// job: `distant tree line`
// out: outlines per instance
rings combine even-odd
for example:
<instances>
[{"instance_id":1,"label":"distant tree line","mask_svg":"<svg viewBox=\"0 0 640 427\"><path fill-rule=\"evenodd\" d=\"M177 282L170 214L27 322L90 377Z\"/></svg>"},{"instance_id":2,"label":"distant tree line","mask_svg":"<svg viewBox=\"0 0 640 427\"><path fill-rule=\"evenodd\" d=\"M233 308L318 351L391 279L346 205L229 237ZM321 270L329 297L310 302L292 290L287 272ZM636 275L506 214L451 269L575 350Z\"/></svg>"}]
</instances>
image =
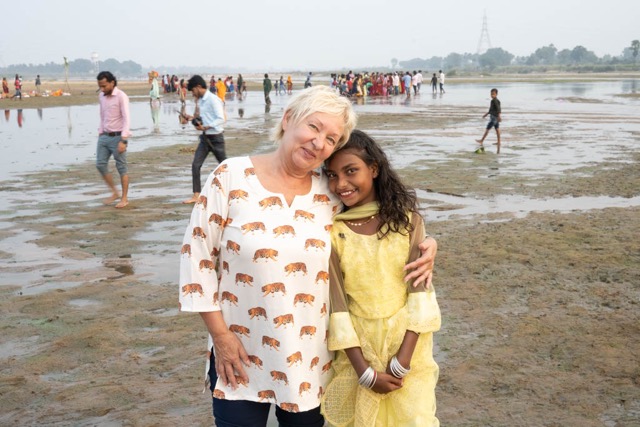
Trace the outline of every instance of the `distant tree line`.
<instances>
[{"instance_id":1,"label":"distant tree line","mask_svg":"<svg viewBox=\"0 0 640 427\"><path fill-rule=\"evenodd\" d=\"M16 74L24 76L34 76L39 74L44 77L60 77L64 76L64 62L58 63L51 62L43 64L15 64L4 67L0 67L0 73L4 76L12 76ZM112 58L98 62L98 71L107 70L113 72L118 78L123 77L140 77L142 74L143 67L134 61L128 60L121 62ZM70 77L87 77L96 74L96 67L90 60L84 59L76 59L68 62Z\"/></svg>"},{"instance_id":2,"label":"distant tree line","mask_svg":"<svg viewBox=\"0 0 640 427\"><path fill-rule=\"evenodd\" d=\"M518 57L501 48L492 48L481 54L461 53L451 53L445 57L434 56L428 59L417 58L401 61L396 58L391 59L391 67L407 70L447 70L450 77L457 72L517 72L521 73L552 70L579 72L602 72L622 70L638 70L637 58L640 52L640 40L633 40L629 47L624 48L620 56L605 55L600 57L580 44L572 49L559 50L552 44L538 48L528 56ZM64 63L49 62L45 64L15 64L0 68L0 74L5 77L17 74L30 77L39 74L45 78L60 77L64 76ZM142 65L130 60L121 62L112 58L98 62L98 69L111 71L119 78L139 78L145 76ZM76 59L69 61L69 76L86 78L96 74L96 67L89 59ZM231 72L231 67L176 67L161 66L154 68L164 73L189 74L207 69L218 72ZM235 71L251 71L243 67Z\"/></svg>"},{"instance_id":3,"label":"distant tree line","mask_svg":"<svg viewBox=\"0 0 640 427\"><path fill-rule=\"evenodd\" d=\"M463 53L465 54L451 53L445 57L434 56L428 59L417 58L406 61L398 61L395 57L391 61L392 68L398 66L403 69L422 69L427 70L448 69L451 76L451 70L470 71L518 71L522 72L546 70L583 71L612 71L629 68L634 69L640 49L640 41L633 40L630 46L623 49L622 54L618 56L605 55L599 58L595 53L580 45L573 48L559 50L552 44L539 48L528 56L518 57L501 48L492 48L481 54Z\"/></svg>"}]
</instances>

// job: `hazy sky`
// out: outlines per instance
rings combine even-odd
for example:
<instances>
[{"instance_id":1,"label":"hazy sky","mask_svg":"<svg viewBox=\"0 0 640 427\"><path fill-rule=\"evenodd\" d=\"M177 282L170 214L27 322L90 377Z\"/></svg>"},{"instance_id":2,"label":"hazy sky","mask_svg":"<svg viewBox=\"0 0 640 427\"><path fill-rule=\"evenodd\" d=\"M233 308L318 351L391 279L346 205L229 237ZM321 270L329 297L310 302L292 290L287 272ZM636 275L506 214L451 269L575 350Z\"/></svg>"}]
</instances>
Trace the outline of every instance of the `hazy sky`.
<instances>
[{"instance_id":1,"label":"hazy sky","mask_svg":"<svg viewBox=\"0 0 640 427\"><path fill-rule=\"evenodd\" d=\"M537 48L552 43L560 50L581 45L601 56L605 54L619 55L634 39L640 39L640 0L490 0L342 0L235 0L224 2L212 0L152 0L111 0L100 2L89 0L6 0L3 11L7 13L0 26L0 66L21 63L62 62L62 57L90 59L92 52L97 52L100 59L132 60L146 66L171 65L244 67L258 70L295 69L311 69L326 70L337 67L359 67L390 64L391 57L403 60L477 51L485 10L492 47L502 47L516 56L529 55Z\"/></svg>"}]
</instances>

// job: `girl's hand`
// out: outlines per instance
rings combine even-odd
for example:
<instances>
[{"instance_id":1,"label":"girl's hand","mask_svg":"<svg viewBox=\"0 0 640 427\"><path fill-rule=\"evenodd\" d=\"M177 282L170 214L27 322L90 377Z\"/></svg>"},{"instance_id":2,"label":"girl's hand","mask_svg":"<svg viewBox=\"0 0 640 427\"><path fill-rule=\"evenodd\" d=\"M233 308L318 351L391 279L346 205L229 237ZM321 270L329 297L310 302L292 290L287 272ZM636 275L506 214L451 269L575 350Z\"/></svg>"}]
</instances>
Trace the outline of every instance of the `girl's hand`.
<instances>
[{"instance_id":1,"label":"girl's hand","mask_svg":"<svg viewBox=\"0 0 640 427\"><path fill-rule=\"evenodd\" d=\"M218 334L213 337L215 354L215 369L218 376L224 384L230 386L235 390L238 386L236 379L236 374L245 382L250 381L245 371L243 365L249 366L249 362L248 355L242 344L234 332L227 331L226 333Z\"/></svg>"},{"instance_id":2,"label":"girl's hand","mask_svg":"<svg viewBox=\"0 0 640 427\"><path fill-rule=\"evenodd\" d=\"M406 283L414 279L413 287L417 287L421 283L426 282L426 288L429 289L432 281L433 270L435 258L437 251L437 243L435 239L429 236L423 242L418 245L422 254L420 258L413 262L406 265L403 270L406 271L413 270L403 278Z\"/></svg>"},{"instance_id":3,"label":"girl's hand","mask_svg":"<svg viewBox=\"0 0 640 427\"><path fill-rule=\"evenodd\" d=\"M377 376L376 381L372 389L375 393L385 394L399 389L402 387L403 383L402 379L399 379L388 373L384 372L377 372Z\"/></svg>"}]
</instances>

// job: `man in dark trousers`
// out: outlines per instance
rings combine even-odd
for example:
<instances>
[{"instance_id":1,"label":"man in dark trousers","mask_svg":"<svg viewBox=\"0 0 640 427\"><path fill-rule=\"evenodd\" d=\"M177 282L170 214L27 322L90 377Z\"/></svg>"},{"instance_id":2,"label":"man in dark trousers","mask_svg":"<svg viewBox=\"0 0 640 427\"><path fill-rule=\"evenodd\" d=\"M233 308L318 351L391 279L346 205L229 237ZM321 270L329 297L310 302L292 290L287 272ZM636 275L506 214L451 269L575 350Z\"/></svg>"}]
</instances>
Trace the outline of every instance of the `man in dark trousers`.
<instances>
[{"instance_id":1,"label":"man in dark trousers","mask_svg":"<svg viewBox=\"0 0 640 427\"><path fill-rule=\"evenodd\" d=\"M220 164L226 159L223 130L225 120L224 105L218 97L207 90L207 86L205 80L199 75L195 75L188 80L187 89L192 92L197 104L196 117L184 115L183 119L190 120L196 129L203 132L199 137L199 144L195 153L192 165L192 175L193 197L182 202L188 204L197 202L201 191L201 179L200 172L203 164L210 151L213 153Z\"/></svg>"}]
</instances>

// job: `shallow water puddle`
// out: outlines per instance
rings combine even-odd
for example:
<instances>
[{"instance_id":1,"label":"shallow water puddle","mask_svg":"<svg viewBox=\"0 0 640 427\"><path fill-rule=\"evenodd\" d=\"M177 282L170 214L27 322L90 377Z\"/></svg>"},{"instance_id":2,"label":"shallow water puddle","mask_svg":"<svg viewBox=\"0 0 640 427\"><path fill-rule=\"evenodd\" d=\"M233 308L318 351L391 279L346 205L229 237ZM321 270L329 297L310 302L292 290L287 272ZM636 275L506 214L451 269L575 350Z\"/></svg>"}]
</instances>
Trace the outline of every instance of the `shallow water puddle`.
<instances>
[{"instance_id":1,"label":"shallow water puddle","mask_svg":"<svg viewBox=\"0 0 640 427\"><path fill-rule=\"evenodd\" d=\"M21 357L31 355L38 353L43 346L37 344L41 337L38 336L30 336L32 337L22 338L14 340L4 341L0 344L0 359L4 359L4 360L15 357Z\"/></svg>"},{"instance_id":2,"label":"shallow water puddle","mask_svg":"<svg viewBox=\"0 0 640 427\"><path fill-rule=\"evenodd\" d=\"M68 301L69 305L76 307L81 307L96 306L102 304L98 301L89 299L73 299Z\"/></svg>"},{"instance_id":3,"label":"shallow water puddle","mask_svg":"<svg viewBox=\"0 0 640 427\"><path fill-rule=\"evenodd\" d=\"M562 213L578 211L586 211L595 209L635 207L640 206L640 196L630 198L602 196L598 197L572 197L549 199L537 199L521 196L497 195L487 199L480 199L416 190L418 197L422 200L427 219L433 221L441 221L456 218L469 218L477 216L484 217L494 214L507 214L511 218L523 218L533 212L557 212Z\"/></svg>"}]
</instances>

